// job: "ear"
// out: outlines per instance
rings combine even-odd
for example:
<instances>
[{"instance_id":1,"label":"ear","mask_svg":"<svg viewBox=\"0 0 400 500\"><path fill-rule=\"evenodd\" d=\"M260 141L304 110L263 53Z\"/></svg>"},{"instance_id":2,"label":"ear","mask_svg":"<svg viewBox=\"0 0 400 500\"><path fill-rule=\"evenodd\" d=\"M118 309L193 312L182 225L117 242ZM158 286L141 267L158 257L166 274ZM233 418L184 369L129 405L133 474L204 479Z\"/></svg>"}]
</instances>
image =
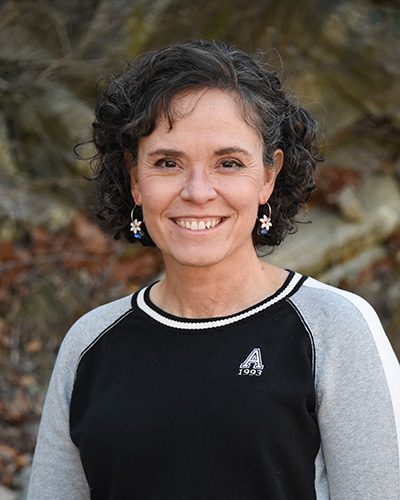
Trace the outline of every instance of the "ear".
<instances>
[{"instance_id":1,"label":"ear","mask_svg":"<svg viewBox=\"0 0 400 500\"><path fill-rule=\"evenodd\" d=\"M125 151L124 155L126 168L130 177L131 183L131 190L132 196L136 205L141 206L142 202L142 199L138 181L137 169L137 165L133 164L133 159L131 153Z\"/></svg>"},{"instance_id":2,"label":"ear","mask_svg":"<svg viewBox=\"0 0 400 500\"><path fill-rule=\"evenodd\" d=\"M264 181L260 195L259 200L259 204L262 205L266 203L270 197L273 191L275 184L276 178L280 171L283 165L284 157L283 151L280 149L276 149L273 154L273 165L266 165L264 171L265 169Z\"/></svg>"}]
</instances>

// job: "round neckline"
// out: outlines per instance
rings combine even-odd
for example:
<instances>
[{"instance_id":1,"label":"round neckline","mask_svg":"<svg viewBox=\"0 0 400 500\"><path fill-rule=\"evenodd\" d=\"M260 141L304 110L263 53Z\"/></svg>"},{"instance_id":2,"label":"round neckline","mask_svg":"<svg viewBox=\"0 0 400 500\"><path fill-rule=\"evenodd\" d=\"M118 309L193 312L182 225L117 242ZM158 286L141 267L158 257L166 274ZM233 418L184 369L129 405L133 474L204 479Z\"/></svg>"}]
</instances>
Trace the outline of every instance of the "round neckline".
<instances>
[{"instance_id":1,"label":"round neckline","mask_svg":"<svg viewBox=\"0 0 400 500\"><path fill-rule=\"evenodd\" d=\"M136 303L140 310L157 322L173 328L183 329L198 330L212 328L216 328L238 322L267 308L286 298L294 292L300 284L304 281L305 277L288 269L289 273L284 283L275 293L259 302L243 310L228 316L205 318L187 318L173 315L161 309L152 302L150 298L150 291L156 282L140 290L136 295Z\"/></svg>"}]
</instances>

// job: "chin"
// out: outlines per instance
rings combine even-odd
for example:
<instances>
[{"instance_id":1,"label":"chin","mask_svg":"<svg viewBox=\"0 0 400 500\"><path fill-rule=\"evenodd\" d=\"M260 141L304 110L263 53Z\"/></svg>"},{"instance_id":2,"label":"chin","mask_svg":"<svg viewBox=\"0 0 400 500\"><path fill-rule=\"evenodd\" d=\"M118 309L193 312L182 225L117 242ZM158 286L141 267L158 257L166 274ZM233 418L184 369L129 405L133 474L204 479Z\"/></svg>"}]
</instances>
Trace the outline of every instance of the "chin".
<instances>
[{"instance_id":1,"label":"chin","mask_svg":"<svg viewBox=\"0 0 400 500\"><path fill-rule=\"evenodd\" d=\"M216 265L220 263L224 260L224 257L219 257L213 252L207 252L203 251L201 252L185 252L185 255L178 255L174 254L167 256L164 255L164 259L167 263L168 261L172 261L176 264L186 267L201 268L208 268L212 266Z\"/></svg>"}]
</instances>

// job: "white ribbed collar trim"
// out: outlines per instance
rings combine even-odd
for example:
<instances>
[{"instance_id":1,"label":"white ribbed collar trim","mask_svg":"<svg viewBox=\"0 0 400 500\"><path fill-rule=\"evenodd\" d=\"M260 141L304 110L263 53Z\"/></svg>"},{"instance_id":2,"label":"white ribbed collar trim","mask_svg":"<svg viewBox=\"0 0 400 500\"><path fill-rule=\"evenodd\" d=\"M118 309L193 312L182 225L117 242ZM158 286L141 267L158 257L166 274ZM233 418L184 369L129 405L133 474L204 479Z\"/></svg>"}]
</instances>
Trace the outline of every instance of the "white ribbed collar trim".
<instances>
[{"instance_id":1,"label":"white ribbed collar trim","mask_svg":"<svg viewBox=\"0 0 400 500\"><path fill-rule=\"evenodd\" d=\"M137 304L140 309L156 321L168 327L186 330L198 330L216 328L235 323L258 313L275 304L289 295L294 289L302 278L301 274L295 273L290 280L281 290L278 294L256 306L231 316L206 320L202 321L197 320L192 322L179 320L178 318L174 319L161 314L146 303L145 298L145 292L150 287L146 287L138 292L137 299Z\"/></svg>"}]
</instances>

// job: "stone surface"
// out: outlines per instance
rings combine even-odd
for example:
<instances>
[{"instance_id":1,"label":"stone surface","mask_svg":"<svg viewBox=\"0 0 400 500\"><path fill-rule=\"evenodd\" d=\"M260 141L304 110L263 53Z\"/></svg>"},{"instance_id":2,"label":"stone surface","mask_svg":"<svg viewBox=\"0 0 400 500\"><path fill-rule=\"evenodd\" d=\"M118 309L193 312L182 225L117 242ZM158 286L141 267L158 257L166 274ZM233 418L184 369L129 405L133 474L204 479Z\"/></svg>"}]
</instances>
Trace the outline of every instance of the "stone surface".
<instances>
[{"instance_id":1,"label":"stone surface","mask_svg":"<svg viewBox=\"0 0 400 500\"><path fill-rule=\"evenodd\" d=\"M19 500L16 492L15 491L0 485L0 500Z\"/></svg>"},{"instance_id":2,"label":"stone surface","mask_svg":"<svg viewBox=\"0 0 400 500\"><path fill-rule=\"evenodd\" d=\"M267 260L283 267L291 267L300 272L316 276L349 260L384 241L400 228L400 195L398 183L392 176L375 175L367 178L357 194L365 215L361 222L353 222L345 221L341 215L327 208L311 209L303 216L303 220L311 220L313 223L302 226L298 233L288 237L284 242Z\"/></svg>"}]
</instances>

